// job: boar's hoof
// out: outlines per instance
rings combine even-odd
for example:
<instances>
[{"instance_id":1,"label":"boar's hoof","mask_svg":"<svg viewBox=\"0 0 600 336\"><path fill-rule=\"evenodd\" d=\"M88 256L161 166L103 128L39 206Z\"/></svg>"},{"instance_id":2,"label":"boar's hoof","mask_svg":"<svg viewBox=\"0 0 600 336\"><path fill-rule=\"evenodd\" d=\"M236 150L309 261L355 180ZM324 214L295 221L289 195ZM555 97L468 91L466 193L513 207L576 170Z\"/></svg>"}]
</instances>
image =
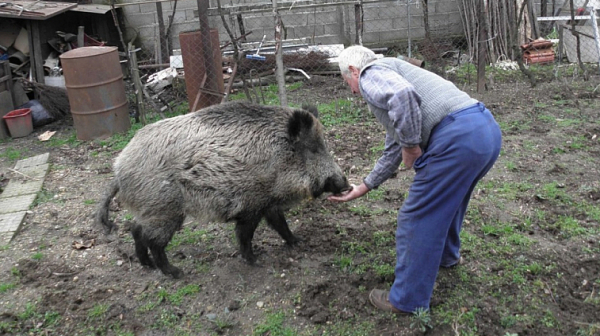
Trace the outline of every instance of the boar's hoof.
<instances>
[{"instance_id":1,"label":"boar's hoof","mask_svg":"<svg viewBox=\"0 0 600 336\"><path fill-rule=\"evenodd\" d=\"M286 245L291 246L297 245L299 243L303 241L303 239L297 236L293 235L290 239L286 240Z\"/></svg>"},{"instance_id":2,"label":"boar's hoof","mask_svg":"<svg viewBox=\"0 0 600 336\"><path fill-rule=\"evenodd\" d=\"M169 275L170 275L175 279L179 279L183 277L184 274L185 273L178 268L171 265L168 269L162 270L164 274Z\"/></svg>"},{"instance_id":3,"label":"boar's hoof","mask_svg":"<svg viewBox=\"0 0 600 336\"><path fill-rule=\"evenodd\" d=\"M140 263L141 265L155 270L156 266L152 260L150 258L146 257L147 258L139 258Z\"/></svg>"},{"instance_id":4,"label":"boar's hoof","mask_svg":"<svg viewBox=\"0 0 600 336\"><path fill-rule=\"evenodd\" d=\"M243 254L242 256L244 261L249 265L254 266L256 265L257 257L252 253L248 254Z\"/></svg>"}]
</instances>

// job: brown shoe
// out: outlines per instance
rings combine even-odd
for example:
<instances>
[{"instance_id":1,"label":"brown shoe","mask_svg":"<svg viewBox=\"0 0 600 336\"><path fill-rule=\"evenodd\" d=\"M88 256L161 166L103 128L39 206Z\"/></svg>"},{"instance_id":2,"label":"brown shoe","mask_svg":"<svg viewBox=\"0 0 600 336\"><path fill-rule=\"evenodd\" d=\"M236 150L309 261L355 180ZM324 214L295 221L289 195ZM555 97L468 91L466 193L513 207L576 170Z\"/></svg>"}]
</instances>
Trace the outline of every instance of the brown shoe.
<instances>
[{"instance_id":1,"label":"brown shoe","mask_svg":"<svg viewBox=\"0 0 600 336\"><path fill-rule=\"evenodd\" d=\"M369 295L370 302L376 307L382 310L387 312L391 312L400 315L409 315L412 313L402 311L393 306L389 301L389 292L383 290L373 289Z\"/></svg>"},{"instance_id":2,"label":"brown shoe","mask_svg":"<svg viewBox=\"0 0 600 336\"><path fill-rule=\"evenodd\" d=\"M461 256L457 262L451 265L445 266L440 265L440 267L449 269L464 264L465 262L462 256Z\"/></svg>"}]
</instances>

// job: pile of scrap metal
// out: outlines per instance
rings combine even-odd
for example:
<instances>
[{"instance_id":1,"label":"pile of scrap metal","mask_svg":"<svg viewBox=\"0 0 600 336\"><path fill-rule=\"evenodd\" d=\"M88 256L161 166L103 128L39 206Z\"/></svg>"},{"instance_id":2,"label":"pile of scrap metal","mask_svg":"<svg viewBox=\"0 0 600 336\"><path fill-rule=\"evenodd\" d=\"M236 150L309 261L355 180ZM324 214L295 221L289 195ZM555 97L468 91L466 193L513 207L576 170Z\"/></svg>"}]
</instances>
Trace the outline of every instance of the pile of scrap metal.
<instances>
[{"instance_id":1,"label":"pile of scrap metal","mask_svg":"<svg viewBox=\"0 0 600 336\"><path fill-rule=\"evenodd\" d=\"M2 20L0 23L0 61L4 60L8 60L10 65L13 78L30 78L30 49L28 33L27 29L15 20ZM52 50L43 62L44 74L49 77L60 77L62 72L60 65L59 55L72 49L77 48L77 35L74 34L57 31L55 36L47 41ZM89 36L84 34L84 46L103 46L106 42L99 41ZM60 81L53 81L51 78L48 84L51 85L56 82L58 86L64 86L64 80Z\"/></svg>"},{"instance_id":2,"label":"pile of scrap metal","mask_svg":"<svg viewBox=\"0 0 600 336\"><path fill-rule=\"evenodd\" d=\"M24 77L29 73L29 55L30 51L28 33L26 29L13 20L2 20L0 23L0 61L6 60L10 61L10 65L13 76Z\"/></svg>"}]
</instances>

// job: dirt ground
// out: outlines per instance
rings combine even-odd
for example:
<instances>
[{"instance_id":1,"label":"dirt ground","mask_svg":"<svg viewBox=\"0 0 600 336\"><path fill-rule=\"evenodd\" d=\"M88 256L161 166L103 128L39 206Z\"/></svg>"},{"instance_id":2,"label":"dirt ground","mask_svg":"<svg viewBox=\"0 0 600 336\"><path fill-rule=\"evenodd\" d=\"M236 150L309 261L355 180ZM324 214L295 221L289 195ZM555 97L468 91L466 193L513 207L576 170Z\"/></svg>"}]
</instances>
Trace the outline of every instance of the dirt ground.
<instances>
[{"instance_id":1,"label":"dirt ground","mask_svg":"<svg viewBox=\"0 0 600 336\"><path fill-rule=\"evenodd\" d=\"M586 81L569 79L543 83L534 88L523 82L497 83L481 96L469 86L460 86L488 105L503 129L503 149L499 161L475 191L462 235L464 264L439 273L429 316L398 317L376 311L368 302L368 292L374 288L388 289L393 280L394 238L397 212L405 197L414 172L403 169L369 197L345 204L334 204L323 199L307 202L287 212L291 228L303 240L298 246L288 249L276 233L261 224L253 240L259 266L248 266L239 259L232 223L197 223L191 219L175 237L167 253L171 261L186 273L183 279L176 280L140 265L126 224L133 218L115 202L111 213L121 230L108 236L92 225L94 212L112 176L111 163L118 153L111 141L75 142L72 122L67 120L44 126L25 138L0 142L0 187L10 180L24 178L10 170L19 159L49 152L51 167L37 201L27 215L21 230L9 245L0 249L0 334L47 335L423 335L600 335L600 142L599 78ZM312 102L325 103L336 98L351 98L353 108L362 108L363 114L352 123L339 123L327 128L328 145L352 183L359 183L372 167L383 144L383 132L359 98L352 98L339 77L318 77L290 93L290 103ZM36 137L48 129L57 131L53 141L41 144Z\"/></svg>"}]
</instances>

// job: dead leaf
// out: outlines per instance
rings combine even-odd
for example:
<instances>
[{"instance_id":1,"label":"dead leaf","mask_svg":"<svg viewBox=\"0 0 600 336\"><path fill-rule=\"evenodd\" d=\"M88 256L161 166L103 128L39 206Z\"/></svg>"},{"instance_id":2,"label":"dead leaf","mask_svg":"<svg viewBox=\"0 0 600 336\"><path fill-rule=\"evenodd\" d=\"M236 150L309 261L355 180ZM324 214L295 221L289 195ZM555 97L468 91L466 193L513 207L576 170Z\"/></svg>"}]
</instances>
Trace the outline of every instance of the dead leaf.
<instances>
[{"instance_id":1,"label":"dead leaf","mask_svg":"<svg viewBox=\"0 0 600 336\"><path fill-rule=\"evenodd\" d=\"M94 239L90 239L92 240L87 240L81 243L76 241L73 241L72 246L73 248L78 250L91 248L94 245L95 241Z\"/></svg>"},{"instance_id":2,"label":"dead leaf","mask_svg":"<svg viewBox=\"0 0 600 336\"><path fill-rule=\"evenodd\" d=\"M47 131L37 137L41 141L46 141L50 139L56 132L57 131Z\"/></svg>"}]
</instances>

